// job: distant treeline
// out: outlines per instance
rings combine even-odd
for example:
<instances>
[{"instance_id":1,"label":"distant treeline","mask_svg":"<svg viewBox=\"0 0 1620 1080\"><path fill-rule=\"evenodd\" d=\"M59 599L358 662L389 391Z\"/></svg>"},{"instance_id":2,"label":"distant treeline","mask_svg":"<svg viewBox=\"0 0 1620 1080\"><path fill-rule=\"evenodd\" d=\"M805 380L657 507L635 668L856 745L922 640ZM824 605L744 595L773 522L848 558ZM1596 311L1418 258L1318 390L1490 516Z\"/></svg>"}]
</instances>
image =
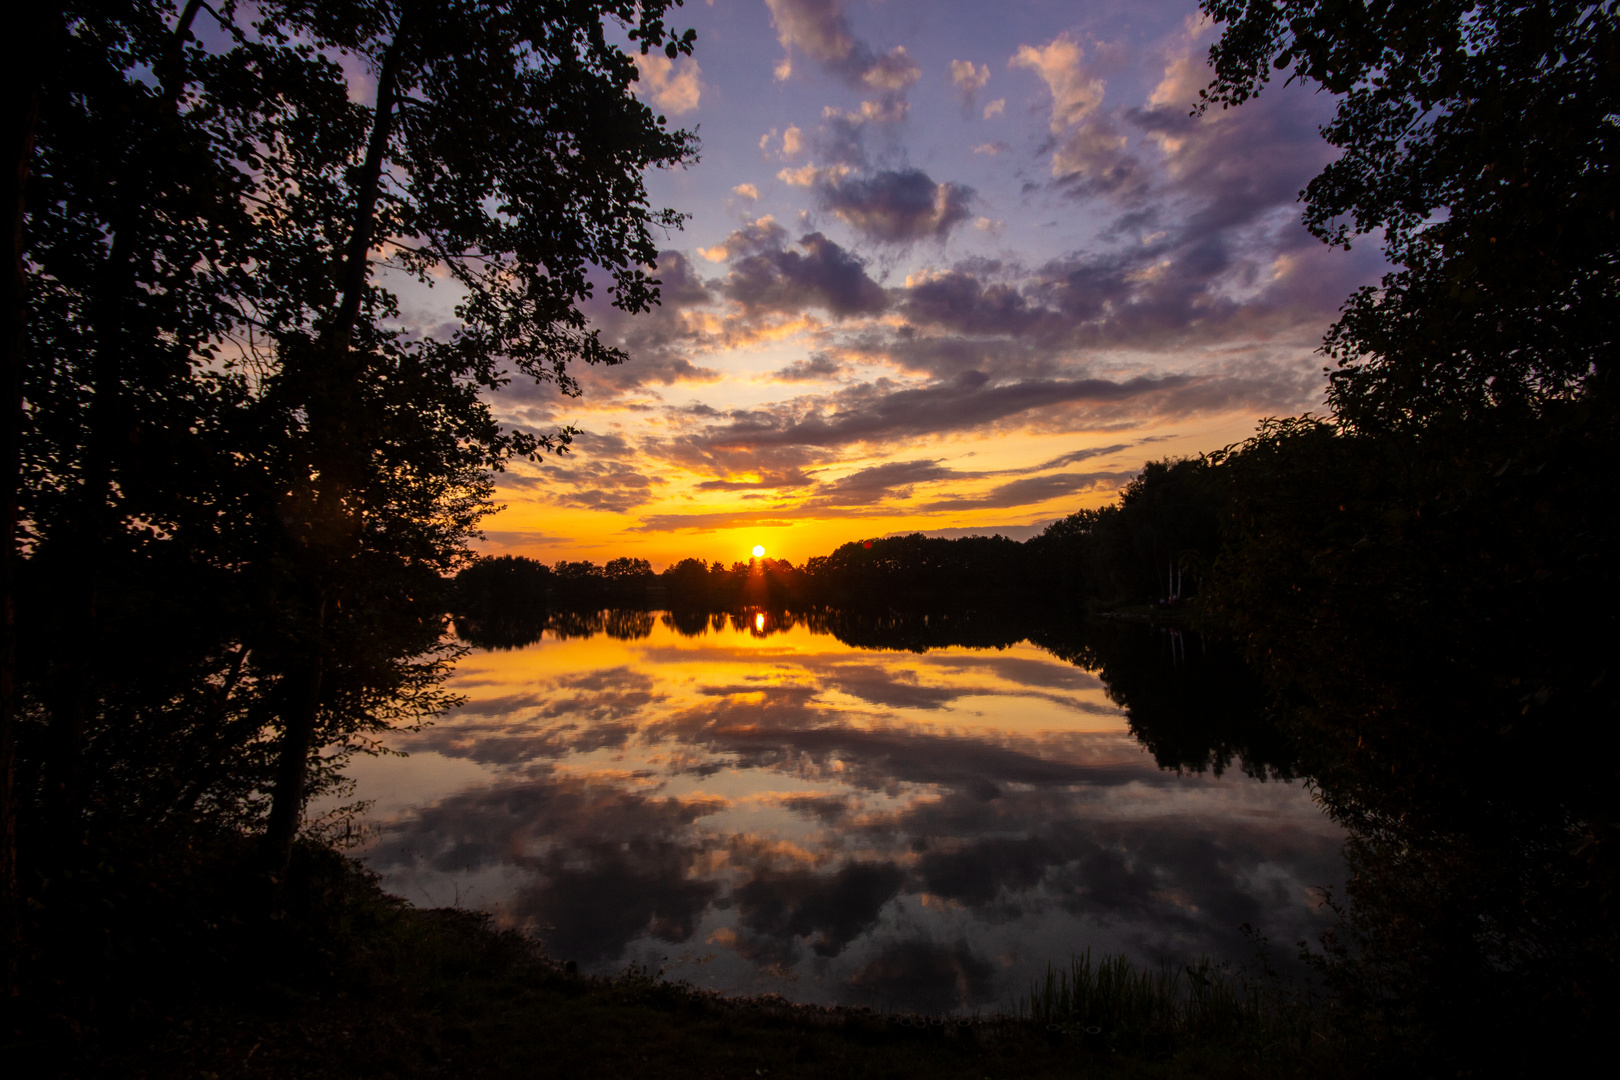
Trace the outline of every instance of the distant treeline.
<instances>
[{"instance_id":1,"label":"distant treeline","mask_svg":"<svg viewBox=\"0 0 1620 1080\"><path fill-rule=\"evenodd\" d=\"M641 604L708 611L829 605L929 605L1021 597L1030 602L1094 605L1170 603L1196 595L1220 540L1221 493L1210 458L1148 463L1113 506L1078 512L1051 524L1043 533L1022 543L998 535L943 539L915 534L850 542L800 565L769 558L725 565L689 557L655 574L646 559L616 558L601 566L586 561L546 564L519 556L488 557L461 572L456 584L461 619L487 622L523 610Z\"/></svg>"}]
</instances>

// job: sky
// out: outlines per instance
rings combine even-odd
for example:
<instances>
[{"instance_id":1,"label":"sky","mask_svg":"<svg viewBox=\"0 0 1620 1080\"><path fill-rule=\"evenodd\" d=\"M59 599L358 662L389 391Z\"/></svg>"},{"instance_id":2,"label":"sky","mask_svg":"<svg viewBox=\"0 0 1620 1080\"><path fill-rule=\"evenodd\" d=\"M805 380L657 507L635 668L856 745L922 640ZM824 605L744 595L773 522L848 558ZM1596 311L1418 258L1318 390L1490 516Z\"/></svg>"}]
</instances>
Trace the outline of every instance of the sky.
<instances>
[{"instance_id":1,"label":"sky","mask_svg":"<svg viewBox=\"0 0 1620 1080\"><path fill-rule=\"evenodd\" d=\"M1190 0L1076 3L1047 0L689 0L672 22L698 30L693 57L642 57L637 91L654 109L701 138L699 163L647 176L651 202L690 214L684 228L659 237L662 306L633 318L596 299L585 306L595 325L631 358L621 366L580 369L581 397L514 382L493 399L500 420L541 432L571 423L582 431L565 457L516 465L498 479L499 512L486 519L484 551L557 559L746 560L755 544L796 564L846 542L898 533L1030 535L1057 517L1110 502L1146 460L1196 455L1245 439L1261 418L1319 409L1325 384L1319 340L1348 294L1384 272L1374 243L1330 250L1301 227L1298 192L1333 156L1317 131L1334 106L1328 94L1274 84L1243 108L1189 115L1210 75L1204 59L1216 33Z\"/></svg>"}]
</instances>

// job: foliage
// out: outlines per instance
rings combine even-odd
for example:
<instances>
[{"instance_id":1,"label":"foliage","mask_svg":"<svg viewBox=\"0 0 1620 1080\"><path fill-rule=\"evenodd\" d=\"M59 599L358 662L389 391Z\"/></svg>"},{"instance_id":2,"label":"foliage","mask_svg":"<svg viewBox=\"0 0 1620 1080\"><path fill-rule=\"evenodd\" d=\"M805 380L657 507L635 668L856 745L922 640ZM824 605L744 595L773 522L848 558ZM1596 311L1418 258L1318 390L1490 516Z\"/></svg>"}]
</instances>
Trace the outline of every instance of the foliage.
<instances>
[{"instance_id":1,"label":"foliage","mask_svg":"<svg viewBox=\"0 0 1620 1080\"><path fill-rule=\"evenodd\" d=\"M1531 1068L1537 1031L1555 1029L1572 1045L1600 1030L1617 1003L1609 988L1620 953L1608 907L1614 886L1614 844L1603 826L1613 800L1616 707L1606 643L1619 596L1609 554L1616 531L1612 469L1616 430L1590 402L1549 409L1540 429L1430 426L1420 441L1344 432L1310 419L1274 424L1222 462L1231 490L1231 542L1216 566L1209 611L1238 637L1273 689L1321 800L1352 831L1350 904L1330 980L1370 1027L1367 1045L1438 1068L1474 1058L1487 1032L1499 1058L1510 1045Z\"/></svg>"},{"instance_id":2,"label":"foliage","mask_svg":"<svg viewBox=\"0 0 1620 1080\"><path fill-rule=\"evenodd\" d=\"M455 701L439 685L458 648L445 642L449 575L470 560L466 545L490 504L491 472L511 457L566 445L569 433L512 431L495 424L484 394L516 374L575 390L567 365L624 359L590 334L576 305L605 273L614 304L637 312L657 301L652 231L681 217L647 207L643 170L691 160L696 146L631 94L637 67L610 39L615 24L642 47L690 52L693 37L666 28L667 3L352 2L185 5L129 0L74 5L31 46L47 54L24 227L29 287L20 516L27 559L19 602L23 718L19 774L32 856L67 867L133 816L171 830L270 829L283 861L304 800L329 788L346 753L372 750L376 731L429 718ZM399 328L398 282L445 280L458 291L460 328L445 338L413 338ZM343 54L375 75L376 101L351 102Z\"/></svg>"},{"instance_id":3,"label":"foliage","mask_svg":"<svg viewBox=\"0 0 1620 1080\"><path fill-rule=\"evenodd\" d=\"M1152 755L1160 768L1220 775L1236 761L1249 777L1291 779L1299 775L1295 742L1279 725L1268 701L1265 686L1226 639L1170 627L1149 628L1098 619L1077 624L1057 619L1032 630L1028 640L1065 660L1096 674L1106 686L1109 698L1125 710L1132 734Z\"/></svg>"},{"instance_id":4,"label":"foliage","mask_svg":"<svg viewBox=\"0 0 1620 1080\"><path fill-rule=\"evenodd\" d=\"M975 536L947 539L913 534L845 543L826 556L809 559L804 569L822 597L832 602L923 602L941 599L1015 593L1025 588L1025 570L1022 545L1001 536Z\"/></svg>"},{"instance_id":5,"label":"foliage","mask_svg":"<svg viewBox=\"0 0 1620 1080\"><path fill-rule=\"evenodd\" d=\"M1149 461L1122 492L1117 505L1081 511L1055 522L1028 543L1030 558L1045 586L1067 597L1117 604L1147 601L1172 602L1197 595L1206 566L1220 546L1219 523L1220 492L1207 459Z\"/></svg>"},{"instance_id":6,"label":"foliage","mask_svg":"<svg viewBox=\"0 0 1620 1080\"><path fill-rule=\"evenodd\" d=\"M1548 1054L1579 1057L1620 1015L1614 988L1620 945L1610 911L1614 886L1615 701L1607 651L1617 596L1613 465L1620 425L1615 396L1616 169L1620 140L1620 9L1612 2L1341 3L1336 0L1210 0L1203 8L1224 25L1206 103L1241 104L1279 70L1337 94L1338 112L1323 134L1344 153L1304 190L1306 224L1331 244L1379 232L1395 272L1351 297L1328 337L1331 418L1269 422L1255 439L1213 459L1224 491L1227 539L1206 598L1211 616L1234 633L1266 677L1323 804L1351 829L1350 878L1340 934L1318 958L1364 1048L1384 1070L1530 1072L1552 1067Z\"/></svg>"},{"instance_id":7,"label":"foliage","mask_svg":"<svg viewBox=\"0 0 1620 1080\"><path fill-rule=\"evenodd\" d=\"M841 609L844 618L861 609L891 608L897 618L907 609L937 608L946 619L950 608L1001 603L1012 597L1040 606L1166 602L1196 595L1204 569L1217 549L1220 490L1205 459L1149 462L1122 493L1118 506L1079 512L1050 525L1041 535L1023 544L998 535L946 539L914 534L848 542L797 567L788 561L766 558L726 565L690 558L677 561L655 576L644 560L617 558L601 568L587 561L558 563L548 571L547 604L581 607L656 601L682 612L824 607Z\"/></svg>"},{"instance_id":8,"label":"foliage","mask_svg":"<svg viewBox=\"0 0 1620 1080\"><path fill-rule=\"evenodd\" d=\"M1217 74L1204 101L1233 106L1258 93L1276 69L1337 94L1337 113L1322 134L1344 153L1306 186L1305 222L1323 240L1348 246L1354 235L1380 233L1395 273L1352 297L1326 343L1341 366L1332 379L1331 400L1342 421L1378 429L1423 422L1431 416L1566 397L1613 370L1619 315L1613 302L1620 252L1616 218L1620 157L1620 6L1613 0L1447 0L1443 2L1339 0L1205 0L1202 8L1224 27L1209 56Z\"/></svg>"}]
</instances>

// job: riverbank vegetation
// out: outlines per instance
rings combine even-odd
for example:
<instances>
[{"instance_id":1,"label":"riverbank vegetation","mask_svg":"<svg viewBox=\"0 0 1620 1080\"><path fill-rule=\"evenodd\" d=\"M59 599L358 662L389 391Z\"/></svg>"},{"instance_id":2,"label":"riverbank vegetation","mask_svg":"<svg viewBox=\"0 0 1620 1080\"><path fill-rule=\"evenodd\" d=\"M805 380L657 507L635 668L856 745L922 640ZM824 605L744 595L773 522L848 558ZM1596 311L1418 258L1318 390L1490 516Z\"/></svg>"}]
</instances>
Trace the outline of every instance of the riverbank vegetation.
<instances>
[{"instance_id":1,"label":"riverbank vegetation","mask_svg":"<svg viewBox=\"0 0 1620 1080\"><path fill-rule=\"evenodd\" d=\"M1007 1077L1345 1076L1340 1048L1324 1037L1299 1045L1272 1037L1270 1021L1244 1006L1193 1031L1156 1025L1147 1044L1129 1006L1142 994L1105 989L1083 1015L1038 994L1003 1013L951 1017L794 1004L780 997L725 998L672 979L659 970L630 969L613 978L587 977L541 952L530 938L493 928L485 915L460 909L419 910L380 891L371 877L328 848L306 843L296 847L277 919L254 919L257 884L253 847L222 845L206 853L207 874L170 882L165 896L121 897L122 934L97 963L62 965L77 977L51 985L32 1004L33 1024L7 1034L7 1060L33 1077L424 1078L444 1075L695 1078L736 1076L883 1078L902 1076Z\"/></svg>"}]
</instances>

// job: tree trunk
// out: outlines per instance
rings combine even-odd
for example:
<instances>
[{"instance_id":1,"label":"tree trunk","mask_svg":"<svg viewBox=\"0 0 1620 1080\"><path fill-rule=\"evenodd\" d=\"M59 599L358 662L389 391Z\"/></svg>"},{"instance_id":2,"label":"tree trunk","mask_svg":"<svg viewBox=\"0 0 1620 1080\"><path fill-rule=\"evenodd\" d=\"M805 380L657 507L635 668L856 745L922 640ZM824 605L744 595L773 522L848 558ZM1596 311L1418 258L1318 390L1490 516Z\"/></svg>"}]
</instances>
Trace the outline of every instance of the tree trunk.
<instances>
[{"instance_id":1,"label":"tree trunk","mask_svg":"<svg viewBox=\"0 0 1620 1080\"><path fill-rule=\"evenodd\" d=\"M301 670L292 677L295 681L284 717L284 731L278 759L272 806L266 829L266 869L270 877L272 895L278 894L286 874L302 815L308 761L318 718L324 663L319 640ZM325 613L323 604L321 622Z\"/></svg>"},{"instance_id":2,"label":"tree trunk","mask_svg":"<svg viewBox=\"0 0 1620 1080\"><path fill-rule=\"evenodd\" d=\"M397 101L397 80L407 31L404 16L385 53L378 80L374 119L359 179L354 216L339 279L339 305L333 320L324 330L308 362L327 365L327 375L306 382L316 388L308 405L313 471L321 477L322 490L308 494L318 518L347 513L342 504L346 485L358 480L350 421L362 366L353 355L352 342L369 275L369 252L374 238L376 210ZM314 653L305 653L298 663L301 692L293 695L283 716L284 729L265 840L266 860L275 893L284 877L302 813L308 761L318 717L327 609L332 597L330 582L342 580L337 565L347 553L342 538L348 531L339 529L337 542L308 541L305 545L310 578L319 582L318 625L312 639Z\"/></svg>"},{"instance_id":3,"label":"tree trunk","mask_svg":"<svg viewBox=\"0 0 1620 1080\"><path fill-rule=\"evenodd\" d=\"M359 179L356 207L339 283L341 299L336 317L322 335L322 343L335 360L346 361L369 275L369 252L374 239L376 207L380 195L381 177L391 136L397 97L397 80L407 29L404 16L384 56L378 79L374 121Z\"/></svg>"}]
</instances>

